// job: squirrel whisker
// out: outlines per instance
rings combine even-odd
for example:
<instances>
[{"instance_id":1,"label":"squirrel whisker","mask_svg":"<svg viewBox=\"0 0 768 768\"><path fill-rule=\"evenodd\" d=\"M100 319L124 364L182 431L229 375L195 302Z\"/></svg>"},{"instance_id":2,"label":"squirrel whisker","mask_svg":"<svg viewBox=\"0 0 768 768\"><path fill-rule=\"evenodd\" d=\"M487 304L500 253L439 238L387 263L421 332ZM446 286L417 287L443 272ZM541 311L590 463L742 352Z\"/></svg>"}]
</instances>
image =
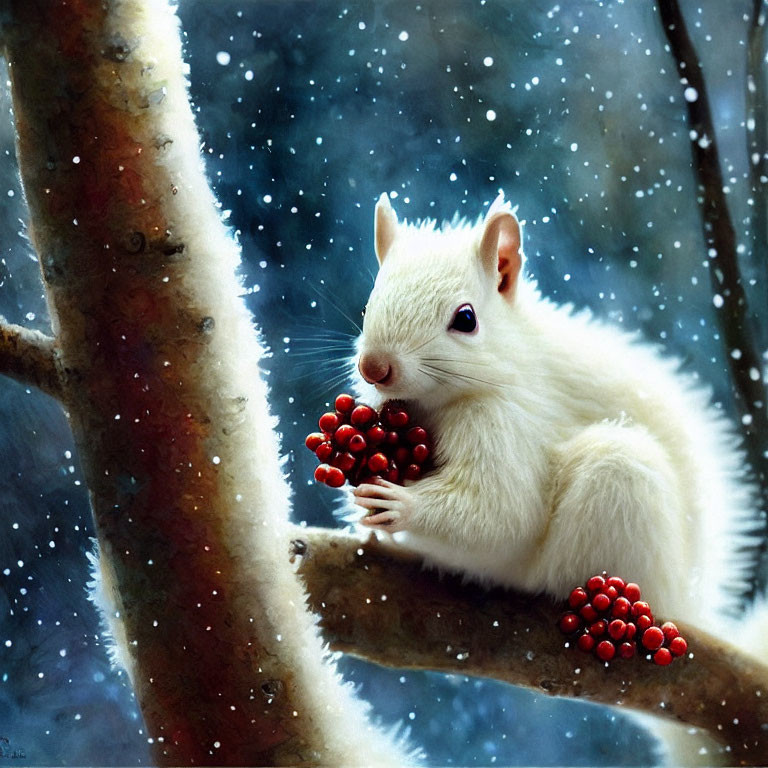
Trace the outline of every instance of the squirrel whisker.
<instances>
[{"instance_id":1,"label":"squirrel whisker","mask_svg":"<svg viewBox=\"0 0 768 768\"><path fill-rule=\"evenodd\" d=\"M411 349L407 350L407 354L412 354L416 352L434 340L438 336L436 335L429 338L422 343Z\"/></svg>"},{"instance_id":2,"label":"squirrel whisker","mask_svg":"<svg viewBox=\"0 0 768 768\"><path fill-rule=\"evenodd\" d=\"M436 371L444 374L449 378L458 378L466 380L490 385L495 387L502 388L503 385L488 379L473 376L455 371L450 371L440 367L426 363L424 364L433 371Z\"/></svg>"},{"instance_id":3,"label":"squirrel whisker","mask_svg":"<svg viewBox=\"0 0 768 768\"><path fill-rule=\"evenodd\" d=\"M445 384L449 382L449 376L440 376L427 370L423 368L419 368L419 371L430 378L434 381L439 384Z\"/></svg>"},{"instance_id":4,"label":"squirrel whisker","mask_svg":"<svg viewBox=\"0 0 768 768\"><path fill-rule=\"evenodd\" d=\"M350 322L353 327L357 330L358 334L362 334L362 329L343 309L331 299L329 295L324 293L314 285L310 284L310 289L311 287L323 301L325 303L334 309L343 317Z\"/></svg>"},{"instance_id":5,"label":"squirrel whisker","mask_svg":"<svg viewBox=\"0 0 768 768\"><path fill-rule=\"evenodd\" d=\"M420 358L426 362L456 362L462 365L488 366L492 364L487 362L477 361L462 360L457 358Z\"/></svg>"},{"instance_id":6,"label":"squirrel whisker","mask_svg":"<svg viewBox=\"0 0 768 768\"><path fill-rule=\"evenodd\" d=\"M304 350L290 353L292 358L301 357L309 358L316 357L323 357L321 358L331 357L331 359L341 359L349 356L349 350L344 348L338 347L322 346L324 347L317 347L312 350Z\"/></svg>"}]
</instances>

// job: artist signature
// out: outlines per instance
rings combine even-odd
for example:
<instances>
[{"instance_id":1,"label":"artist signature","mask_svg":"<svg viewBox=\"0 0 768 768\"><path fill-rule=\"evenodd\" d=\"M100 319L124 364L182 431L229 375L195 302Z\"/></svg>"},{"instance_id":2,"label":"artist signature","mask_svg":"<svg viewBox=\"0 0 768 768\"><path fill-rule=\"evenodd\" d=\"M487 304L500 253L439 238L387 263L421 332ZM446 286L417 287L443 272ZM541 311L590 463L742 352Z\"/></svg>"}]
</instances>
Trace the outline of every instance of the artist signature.
<instances>
[{"instance_id":1,"label":"artist signature","mask_svg":"<svg viewBox=\"0 0 768 768\"><path fill-rule=\"evenodd\" d=\"M10 741L7 737L0 736L0 759L4 758L15 759L26 759L26 754L23 748L12 747Z\"/></svg>"}]
</instances>

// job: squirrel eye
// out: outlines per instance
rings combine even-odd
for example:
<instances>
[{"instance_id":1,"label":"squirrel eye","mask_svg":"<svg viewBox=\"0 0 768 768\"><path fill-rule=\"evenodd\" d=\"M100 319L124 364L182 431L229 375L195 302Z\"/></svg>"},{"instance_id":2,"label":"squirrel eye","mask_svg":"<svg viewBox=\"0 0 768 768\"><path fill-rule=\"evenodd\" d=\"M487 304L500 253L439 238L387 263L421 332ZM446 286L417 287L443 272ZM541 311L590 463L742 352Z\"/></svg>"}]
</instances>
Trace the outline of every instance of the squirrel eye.
<instances>
[{"instance_id":1,"label":"squirrel eye","mask_svg":"<svg viewBox=\"0 0 768 768\"><path fill-rule=\"evenodd\" d=\"M473 308L468 303L458 308L449 327L449 330L455 330L462 333L472 333L477 327L477 320Z\"/></svg>"}]
</instances>

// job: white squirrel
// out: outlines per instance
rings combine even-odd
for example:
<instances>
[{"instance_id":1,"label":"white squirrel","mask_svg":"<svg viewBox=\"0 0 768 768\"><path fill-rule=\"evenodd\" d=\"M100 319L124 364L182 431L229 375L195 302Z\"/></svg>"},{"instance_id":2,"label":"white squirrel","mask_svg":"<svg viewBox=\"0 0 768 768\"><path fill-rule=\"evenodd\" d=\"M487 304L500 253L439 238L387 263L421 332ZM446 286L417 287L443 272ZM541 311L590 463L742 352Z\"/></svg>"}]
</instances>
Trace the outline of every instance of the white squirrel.
<instances>
[{"instance_id":1,"label":"white squirrel","mask_svg":"<svg viewBox=\"0 0 768 768\"><path fill-rule=\"evenodd\" d=\"M755 519L753 490L745 481L744 463L733 428L709 403L709 396L699 384L677 372L678 364L629 334L544 299L522 273L521 228L502 193L475 226L457 220L439 230L433 221L400 224L385 193L375 210L375 247L380 269L367 305L358 345L359 395L373 406L390 399L403 399L434 438L435 470L405 487L383 481L357 486L352 499L370 513L360 522L389 533L439 567L459 571L474 579L560 597L602 570L639 584L657 617L695 622L735 613L735 597L754 563L736 551L750 540L749 528Z\"/></svg>"},{"instance_id":2,"label":"white squirrel","mask_svg":"<svg viewBox=\"0 0 768 768\"><path fill-rule=\"evenodd\" d=\"M754 545L755 501L733 426L709 404L709 395L695 378L678 373L679 364L634 336L542 298L534 284L524 279L521 227L502 192L475 226L456 219L439 230L433 221L400 224L385 193L375 210L375 249L380 268L366 308L357 354L360 398L376 407L391 399L402 400L433 437L435 470L405 487L382 480L357 486L352 500L368 512L360 523L391 534L432 564L479 581L562 597L602 570L639 584L656 617L695 623L723 637L734 630L737 596L755 563L742 549ZM656 721L652 726L671 764L727 762L727 754L703 733ZM764 607L737 626L743 648L753 653L764 651L768 612Z\"/></svg>"}]
</instances>

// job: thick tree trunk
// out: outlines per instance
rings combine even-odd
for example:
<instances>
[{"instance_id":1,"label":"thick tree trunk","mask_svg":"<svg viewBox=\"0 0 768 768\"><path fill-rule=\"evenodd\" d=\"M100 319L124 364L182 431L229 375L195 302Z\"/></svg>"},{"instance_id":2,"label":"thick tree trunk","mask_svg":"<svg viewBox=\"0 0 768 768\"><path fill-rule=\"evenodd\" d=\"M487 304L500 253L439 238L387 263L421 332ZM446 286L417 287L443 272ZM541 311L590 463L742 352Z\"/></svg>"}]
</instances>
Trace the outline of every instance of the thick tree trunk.
<instances>
[{"instance_id":1,"label":"thick tree trunk","mask_svg":"<svg viewBox=\"0 0 768 768\"><path fill-rule=\"evenodd\" d=\"M59 391L70 419L90 491L100 546L105 591L115 600L115 634L124 633L134 686L158 763L239 765L400 763L403 757L373 732L323 659L323 650L299 584L286 561L289 490L282 476L277 444L258 367L261 350L235 278L239 254L221 222L200 161L199 140L187 99L177 21L166 0L12 0L5 40L11 75L20 167L53 322L59 376L49 389Z\"/></svg>"}]
</instances>

